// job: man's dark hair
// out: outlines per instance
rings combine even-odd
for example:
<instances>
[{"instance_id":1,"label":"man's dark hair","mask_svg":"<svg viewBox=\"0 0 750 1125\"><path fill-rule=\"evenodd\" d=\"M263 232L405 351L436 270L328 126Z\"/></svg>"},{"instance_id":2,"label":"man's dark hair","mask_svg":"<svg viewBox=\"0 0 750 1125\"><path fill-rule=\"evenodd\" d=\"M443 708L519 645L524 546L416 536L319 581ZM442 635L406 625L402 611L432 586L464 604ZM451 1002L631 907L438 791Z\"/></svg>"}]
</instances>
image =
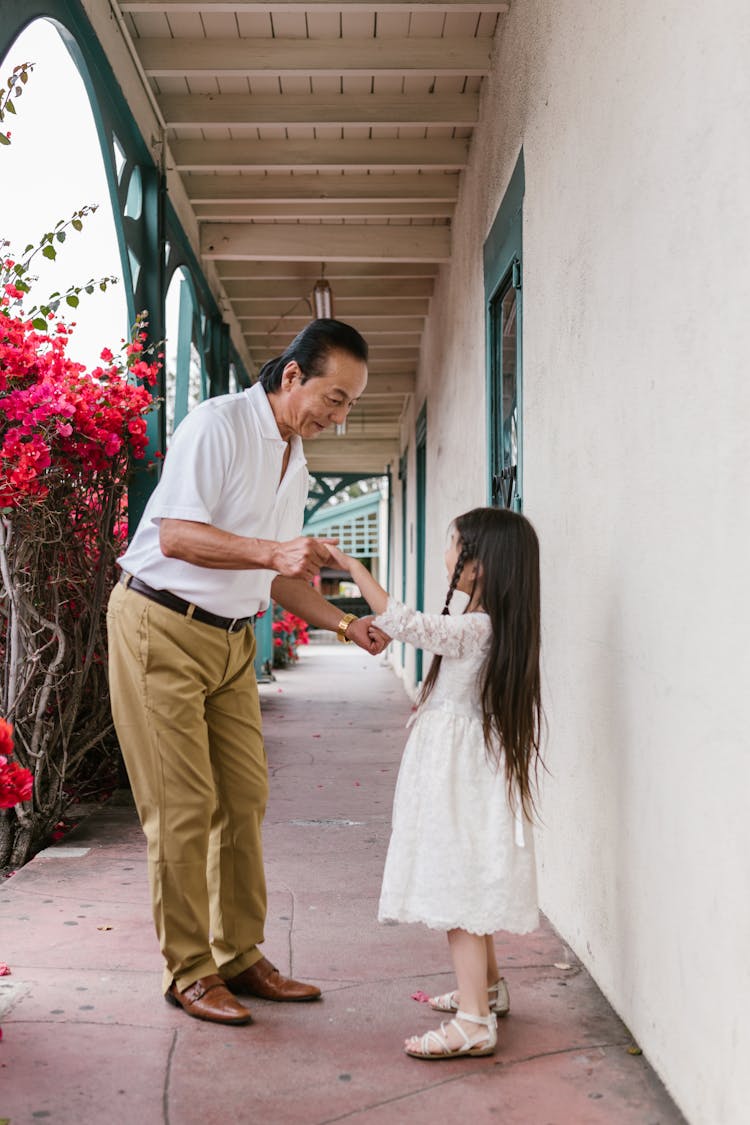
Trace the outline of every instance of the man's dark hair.
<instances>
[{"instance_id":1,"label":"man's dark hair","mask_svg":"<svg viewBox=\"0 0 750 1125\"><path fill-rule=\"evenodd\" d=\"M368 360L368 345L359 332L349 325L334 319L323 318L314 320L299 333L281 355L266 362L259 371L259 380L268 394L279 390L284 368L290 361L295 361L302 372L302 382L323 375L328 355L333 351L343 351L364 362Z\"/></svg>"}]
</instances>

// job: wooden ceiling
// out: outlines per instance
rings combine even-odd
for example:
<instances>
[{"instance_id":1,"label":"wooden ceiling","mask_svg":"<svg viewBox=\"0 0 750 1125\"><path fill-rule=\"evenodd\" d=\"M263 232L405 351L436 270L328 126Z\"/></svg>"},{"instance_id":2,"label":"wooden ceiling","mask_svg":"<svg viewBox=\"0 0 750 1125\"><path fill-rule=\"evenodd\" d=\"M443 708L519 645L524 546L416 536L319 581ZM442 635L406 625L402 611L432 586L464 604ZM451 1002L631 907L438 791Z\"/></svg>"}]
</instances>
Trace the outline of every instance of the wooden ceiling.
<instances>
[{"instance_id":1,"label":"wooden ceiling","mask_svg":"<svg viewBox=\"0 0 750 1125\"><path fill-rule=\"evenodd\" d=\"M351 414L345 435L325 434L305 447L311 470L379 472L398 453L399 423L406 397L414 388L422 333L438 268L451 253L451 219L478 112L480 84L488 70L495 31L509 4L466 0L200 0L118 0L117 7L165 125L170 164L180 175L200 226L202 258L213 261L255 364L280 352L311 317L312 284L323 274L333 288L334 315L362 330L372 348L368 393Z\"/></svg>"}]
</instances>

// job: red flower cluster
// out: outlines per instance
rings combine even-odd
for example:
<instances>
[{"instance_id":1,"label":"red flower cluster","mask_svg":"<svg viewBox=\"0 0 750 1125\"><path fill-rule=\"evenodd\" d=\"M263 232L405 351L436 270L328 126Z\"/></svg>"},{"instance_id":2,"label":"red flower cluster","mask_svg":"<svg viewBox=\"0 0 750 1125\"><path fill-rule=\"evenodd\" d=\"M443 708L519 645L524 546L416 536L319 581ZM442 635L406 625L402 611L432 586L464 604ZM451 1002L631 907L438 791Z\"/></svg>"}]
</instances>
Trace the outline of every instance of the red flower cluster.
<instances>
[{"instance_id":1,"label":"red flower cluster","mask_svg":"<svg viewBox=\"0 0 750 1125\"><path fill-rule=\"evenodd\" d=\"M272 630L274 639L275 655L275 665L281 666L297 660L297 646L309 644L308 625L302 618L274 604Z\"/></svg>"},{"instance_id":2,"label":"red flower cluster","mask_svg":"<svg viewBox=\"0 0 750 1125\"><path fill-rule=\"evenodd\" d=\"M142 459L147 442L145 413L153 401L147 387L128 382L127 371L152 386L157 377L158 363L148 364L141 356L145 335L142 331L126 349L127 358L117 362L107 348L101 355L107 366L94 368L91 372L65 355L70 330L61 322L46 332L36 331L28 321L14 317L0 307L0 508L13 508L43 499L48 494L50 474L61 471L67 479L78 478L84 486L89 475L109 468L122 449ZM2 307L13 295L5 285L6 295L0 301Z\"/></svg>"},{"instance_id":3,"label":"red flower cluster","mask_svg":"<svg viewBox=\"0 0 750 1125\"><path fill-rule=\"evenodd\" d=\"M20 802L28 801L31 797L33 785L33 778L31 772L8 759L13 750L13 730L11 725L4 720L0 719L0 808L11 808Z\"/></svg>"}]
</instances>

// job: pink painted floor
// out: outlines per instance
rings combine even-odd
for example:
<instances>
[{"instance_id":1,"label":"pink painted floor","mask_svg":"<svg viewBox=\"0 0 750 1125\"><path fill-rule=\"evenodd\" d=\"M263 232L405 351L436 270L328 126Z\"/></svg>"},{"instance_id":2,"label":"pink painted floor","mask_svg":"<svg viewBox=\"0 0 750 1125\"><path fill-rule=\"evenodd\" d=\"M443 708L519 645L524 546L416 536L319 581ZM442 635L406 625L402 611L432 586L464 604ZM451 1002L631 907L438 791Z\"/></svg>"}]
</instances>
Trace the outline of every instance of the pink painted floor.
<instances>
[{"instance_id":1,"label":"pink painted floor","mask_svg":"<svg viewBox=\"0 0 750 1125\"><path fill-rule=\"evenodd\" d=\"M684 1121L643 1056L630 1055L631 1037L570 950L548 924L524 939L500 934L496 946L511 993L512 1013L501 1024L496 1056L425 1064L402 1054L402 1038L436 1025L434 1014L410 994L443 992L452 985L445 938L420 926L379 926L375 917L391 802L410 704L391 670L346 645L310 645L297 666L261 688L272 793L264 832L270 905L265 952L281 969L321 985L324 1001L302 1006L253 1001L254 1024L230 1029L200 1022L167 1005L160 994L161 963L151 925L143 841L132 806L114 803L94 813L61 843L0 884L0 960L9 963L12 975L0 978L0 1120L20 1125L226 1125L315 1125L343 1121L369 1125L495 1122L510 1125L675 1125Z\"/></svg>"}]
</instances>

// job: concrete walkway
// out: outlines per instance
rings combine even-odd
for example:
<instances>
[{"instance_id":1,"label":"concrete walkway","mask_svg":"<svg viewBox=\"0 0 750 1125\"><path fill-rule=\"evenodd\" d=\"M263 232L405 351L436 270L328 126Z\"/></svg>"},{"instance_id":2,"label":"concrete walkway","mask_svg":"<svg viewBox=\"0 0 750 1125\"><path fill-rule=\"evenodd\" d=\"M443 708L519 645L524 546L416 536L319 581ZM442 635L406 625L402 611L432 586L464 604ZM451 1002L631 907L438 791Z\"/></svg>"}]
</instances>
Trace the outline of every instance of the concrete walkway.
<instances>
[{"instance_id":1,"label":"concrete walkway","mask_svg":"<svg viewBox=\"0 0 750 1125\"><path fill-rule=\"evenodd\" d=\"M378 926L376 909L392 796L410 705L392 671L349 646L315 645L303 651L299 665L261 688L272 782L265 837L269 891L269 916L265 952L282 970L316 982L325 990L323 1002L296 1006L254 1001L254 1024L229 1029L196 1021L164 1002L159 992L161 967L150 918L143 839L132 807L111 804L95 813L59 845L43 853L0 887L0 961L8 961L12 975L0 978L0 1123L70 1125L315 1125L343 1121L371 1125L501 1121L506 1125L670 1125L683 1121L643 1057L631 1055L629 1034L578 962L548 924L529 938L498 937L498 950L511 991L512 1015L501 1023L497 1056L426 1064L401 1054L402 1038L435 1025L434 1014L410 995L446 991L452 983L445 937L419 926Z\"/></svg>"}]
</instances>

